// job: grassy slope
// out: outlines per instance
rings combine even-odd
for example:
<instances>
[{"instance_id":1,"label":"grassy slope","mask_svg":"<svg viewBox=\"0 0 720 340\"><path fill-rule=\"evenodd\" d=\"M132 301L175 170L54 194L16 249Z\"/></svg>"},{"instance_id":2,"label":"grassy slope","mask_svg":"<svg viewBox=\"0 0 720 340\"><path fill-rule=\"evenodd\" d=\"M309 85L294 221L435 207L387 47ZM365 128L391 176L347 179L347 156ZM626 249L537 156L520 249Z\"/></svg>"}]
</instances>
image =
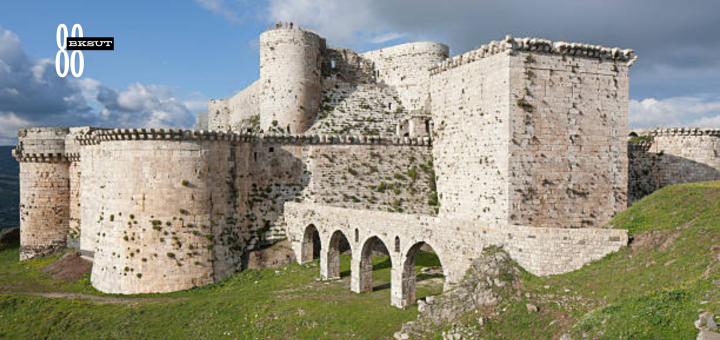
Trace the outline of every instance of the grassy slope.
<instances>
[{"instance_id":1,"label":"grassy slope","mask_svg":"<svg viewBox=\"0 0 720 340\"><path fill-rule=\"evenodd\" d=\"M390 338L401 324L415 318L417 314L415 309L399 310L389 305L390 288L359 295L349 292L349 276L340 281L326 283L316 280L318 271L317 261L308 265L289 265L279 270L246 271L213 285L177 293L144 295L130 298L122 303L102 303L85 300L55 299L14 294L0 295L0 339L80 339L108 338L139 339L375 339ZM0 253L0 290L21 292L77 292L108 297L89 286L86 278L74 283L66 283L54 280L36 270L56 259L48 258L17 263L17 248ZM374 286L387 285L390 277L389 258L375 257ZM442 290L441 284L429 284L419 289L420 295L435 294ZM424 256L418 260L419 266L431 265L438 260L433 256ZM341 256L341 271L349 274L349 256Z\"/></svg>"},{"instance_id":2,"label":"grassy slope","mask_svg":"<svg viewBox=\"0 0 720 340\"><path fill-rule=\"evenodd\" d=\"M523 273L523 290L489 312L493 315L483 328L479 326L476 314L465 317L465 324L481 329L487 338L520 338L555 339L568 331L575 338L581 338L583 333L599 339L695 339L697 332L693 325L701 309L720 313L720 288L711 282L720 279L719 264L711 253L711 245L720 245L720 181L670 186L643 199L613 219L611 223L614 227L628 229L633 241L632 246L623 249L577 271L547 278L541 278ZM541 313L534 313L526 311L526 302L540 306Z\"/></svg>"}]
</instances>

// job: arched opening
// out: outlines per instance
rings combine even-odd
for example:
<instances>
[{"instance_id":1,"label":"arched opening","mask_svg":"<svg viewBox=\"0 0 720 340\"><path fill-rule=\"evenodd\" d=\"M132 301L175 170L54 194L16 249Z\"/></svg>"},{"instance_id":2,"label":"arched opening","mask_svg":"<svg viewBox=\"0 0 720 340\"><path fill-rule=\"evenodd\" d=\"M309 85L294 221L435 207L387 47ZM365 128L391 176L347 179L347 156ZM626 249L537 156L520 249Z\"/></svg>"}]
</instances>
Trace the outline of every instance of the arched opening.
<instances>
[{"instance_id":1,"label":"arched opening","mask_svg":"<svg viewBox=\"0 0 720 340\"><path fill-rule=\"evenodd\" d=\"M424 242L419 242L410 248L403 264L401 293L402 294L402 307L414 304L418 298L424 298L428 296L435 295L442 293L445 278L442 265L438 256L432 247Z\"/></svg>"},{"instance_id":2,"label":"arched opening","mask_svg":"<svg viewBox=\"0 0 720 340\"><path fill-rule=\"evenodd\" d=\"M312 261L320 256L321 243L319 233L317 229L314 225L310 224L310 225L306 227L303 238L301 252L301 263L304 264Z\"/></svg>"},{"instance_id":3,"label":"arched opening","mask_svg":"<svg viewBox=\"0 0 720 340\"><path fill-rule=\"evenodd\" d=\"M629 135L629 137L634 138L634 137L638 137L638 134L635 132L630 132Z\"/></svg>"},{"instance_id":4,"label":"arched opening","mask_svg":"<svg viewBox=\"0 0 720 340\"><path fill-rule=\"evenodd\" d=\"M374 290L382 289L390 287L390 281L389 272L378 273L377 280L377 286L373 286L373 271L392 268L391 258L388 250L385 244L377 237L371 237L363 245L360 255L360 265L358 278L359 292L371 292ZM388 274L386 279L384 274Z\"/></svg>"},{"instance_id":5,"label":"arched opening","mask_svg":"<svg viewBox=\"0 0 720 340\"><path fill-rule=\"evenodd\" d=\"M345 254L351 251L350 245L348 240L344 233L339 230L333 233L329 242L327 264L327 279L339 279L350 274L350 270L341 272L341 254ZM349 258L346 264L349 268Z\"/></svg>"}]
</instances>

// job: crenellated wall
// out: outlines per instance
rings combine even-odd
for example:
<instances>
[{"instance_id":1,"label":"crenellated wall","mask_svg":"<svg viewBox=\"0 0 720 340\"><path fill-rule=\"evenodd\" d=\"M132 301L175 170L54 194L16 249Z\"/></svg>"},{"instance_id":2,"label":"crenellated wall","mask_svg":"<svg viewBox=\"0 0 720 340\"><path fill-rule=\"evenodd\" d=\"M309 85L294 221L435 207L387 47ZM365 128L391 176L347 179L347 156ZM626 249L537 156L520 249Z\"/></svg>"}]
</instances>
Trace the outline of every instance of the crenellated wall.
<instances>
[{"instance_id":1,"label":"crenellated wall","mask_svg":"<svg viewBox=\"0 0 720 340\"><path fill-rule=\"evenodd\" d=\"M642 141L628 144L629 171L628 188L628 204L631 204L645 196L663 187L674 184L720 180L720 130L712 129L684 128L670 128L650 131L645 135Z\"/></svg>"}]
</instances>

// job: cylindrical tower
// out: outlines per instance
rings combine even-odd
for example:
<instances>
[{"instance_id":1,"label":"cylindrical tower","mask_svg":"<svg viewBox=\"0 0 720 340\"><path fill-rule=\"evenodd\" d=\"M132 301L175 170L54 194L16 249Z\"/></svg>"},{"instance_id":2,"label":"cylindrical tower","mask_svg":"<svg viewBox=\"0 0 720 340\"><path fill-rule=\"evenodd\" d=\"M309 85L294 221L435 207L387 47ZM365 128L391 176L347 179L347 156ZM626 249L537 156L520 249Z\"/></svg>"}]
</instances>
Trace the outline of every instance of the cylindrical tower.
<instances>
[{"instance_id":1,"label":"cylindrical tower","mask_svg":"<svg viewBox=\"0 0 720 340\"><path fill-rule=\"evenodd\" d=\"M53 128L44 127L23 129L18 132L19 144L12 154L20 163L20 229L21 233L20 248L20 260L24 260L47 255L62 249L66 246L66 238L68 233L69 221L70 183L69 163L64 154L65 148L65 138L69 131L67 128Z\"/></svg>"},{"instance_id":2,"label":"cylindrical tower","mask_svg":"<svg viewBox=\"0 0 720 340\"><path fill-rule=\"evenodd\" d=\"M175 140L179 135L174 133L166 140L121 140L132 138L114 131L107 141L101 142L96 164L101 166L102 186L82 189L94 191L100 201L99 210L94 211L93 222L98 223L91 280L94 287L102 292L126 294L168 292L187 289L215 282L215 268L217 260L215 246L216 238L221 238L219 230L232 215L232 200L227 176L230 172L228 160L232 159L230 142L224 141L200 140ZM155 138L162 138L163 134L158 134Z\"/></svg>"},{"instance_id":3,"label":"cylindrical tower","mask_svg":"<svg viewBox=\"0 0 720 340\"><path fill-rule=\"evenodd\" d=\"M260 121L261 127L265 132L303 133L311 126L319 107L321 100L321 72L322 56L326 41L315 33L295 28L281 27L264 32L260 37L260 78L261 84L260 105Z\"/></svg>"}]
</instances>

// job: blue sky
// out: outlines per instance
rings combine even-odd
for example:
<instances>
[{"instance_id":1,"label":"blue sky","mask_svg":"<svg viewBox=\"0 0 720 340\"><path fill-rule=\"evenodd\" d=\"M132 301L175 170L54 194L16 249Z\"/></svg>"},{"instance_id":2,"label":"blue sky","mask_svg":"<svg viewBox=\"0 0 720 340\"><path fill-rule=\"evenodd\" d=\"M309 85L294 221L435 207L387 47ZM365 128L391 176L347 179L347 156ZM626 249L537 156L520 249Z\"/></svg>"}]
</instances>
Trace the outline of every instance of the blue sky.
<instances>
[{"instance_id":1,"label":"blue sky","mask_svg":"<svg viewBox=\"0 0 720 340\"><path fill-rule=\"evenodd\" d=\"M197 112L205 111L206 99L227 97L254 81L258 74L257 36L275 20L289 20L313 28L328 39L329 43L363 51L414 40L434 40L450 45L452 54L461 53L494 39L501 39L507 34L584 42L635 49L640 58L631 71L630 127L689 126L720 127L720 25L714 16L720 9L720 1L693 0L681 2L672 0L546 0L480 1L458 0L437 1L433 0L274 0L252 1L248 0L100 1L0 0L0 144L15 144L15 130L26 126L39 125L171 126L191 127ZM54 59L57 52L55 33L59 23L82 25L85 36L113 36L116 42L115 51L85 51L85 69L82 78L58 78L54 68Z\"/></svg>"}]
</instances>

